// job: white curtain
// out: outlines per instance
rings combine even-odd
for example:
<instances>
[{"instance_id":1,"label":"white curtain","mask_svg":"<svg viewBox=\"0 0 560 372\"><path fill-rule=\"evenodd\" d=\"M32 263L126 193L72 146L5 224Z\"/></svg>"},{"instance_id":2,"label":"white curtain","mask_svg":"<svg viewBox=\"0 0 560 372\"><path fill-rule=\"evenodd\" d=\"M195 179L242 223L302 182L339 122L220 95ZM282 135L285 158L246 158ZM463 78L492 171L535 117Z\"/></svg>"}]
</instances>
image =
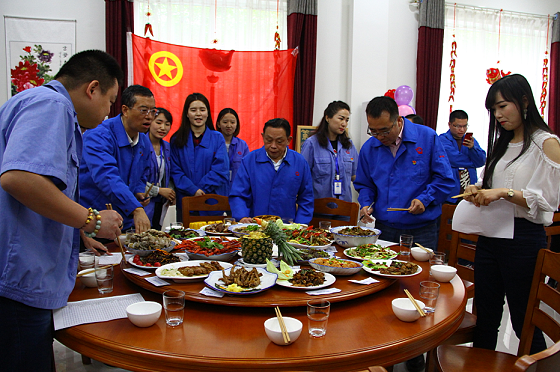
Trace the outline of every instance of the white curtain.
<instances>
[{"instance_id":1,"label":"white curtain","mask_svg":"<svg viewBox=\"0 0 560 372\"><path fill-rule=\"evenodd\" d=\"M446 14L442 68L442 73L437 132L442 134L448 130L448 122L451 103L454 110L459 109L465 110L469 116L469 129L482 147L486 150L489 119L484 103L490 85L486 82L486 70L490 68L498 68L506 73L518 73L525 76L531 85L537 107L540 105L543 60L547 48L547 17L503 11L500 18L500 10L486 9L446 4ZM455 71L456 78L455 101L448 102L450 94L450 72L451 46L454 33L457 46L457 53ZM550 36L548 46L550 48Z\"/></svg>"},{"instance_id":2,"label":"white curtain","mask_svg":"<svg viewBox=\"0 0 560 372\"><path fill-rule=\"evenodd\" d=\"M287 49L287 0L282 0L134 0L134 34L144 37L144 27L147 22L152 24L154 36L146 35L155 40L175 44L201 48L213 48L227 50L234 49L240 51L267 51L274 50L275 44L274 37L278 20L278 30L281 40L280 49ZM151 15L147 17L148 3ZM218 39L218 43L213 43L214 39Z\"/></svg>"}]
</instances>

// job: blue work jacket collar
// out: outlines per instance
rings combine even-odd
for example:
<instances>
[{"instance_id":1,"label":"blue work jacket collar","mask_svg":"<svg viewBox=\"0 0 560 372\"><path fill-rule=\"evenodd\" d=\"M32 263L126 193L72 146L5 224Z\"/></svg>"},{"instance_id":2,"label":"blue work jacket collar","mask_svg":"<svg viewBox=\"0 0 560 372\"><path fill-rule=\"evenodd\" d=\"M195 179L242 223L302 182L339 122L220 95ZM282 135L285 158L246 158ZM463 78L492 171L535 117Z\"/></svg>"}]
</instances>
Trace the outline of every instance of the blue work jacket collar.
<instances>
[{"instance_id":1,"label":"blue work jacket collar","mask_svg":"<svg viewBox=\"0 0 560 372\"><path fill-rule=\"evenodd\" d=\"M122 114L119 114L113 122L113 129L116 136L118 145L120 148L123 147L130 146L131 144L129 141L129 137L125 130L123 121L122 120Z\"/></svg>"},{"instance_id":2,"label":"blue work jacket collar","mask_svg":"<svg viewBox=\"0 0 560 372\"><path fill-rule=\"evenodd\" d=\"M263 145L259 150L256 157L256 161L262 163L266 162L270 162L272 165L272 160L268 157L265 149ZM289 164L294 164L295 158L293 151L292 151L288 148L287 147L287 152L285 157L284 157L283 161L285 161Z\"/></svg>"},{"instance_id":3,"label":"blue work jacket collar","mask_svg":"<svg viewBox=\"0 0 560 372\"><path fill-rule=\"evenodd\" d=\"M402 141L403 143L407 142L412 143L416 143L418 136L418 132L415 124L411 122L407 119L403 118L404 122L403 127L404 125L402 136ZM373 137L373 147L379 147L384 146L377 138ZM401 144L402 147L402 142Z\"/></svg>"}]
</instances>

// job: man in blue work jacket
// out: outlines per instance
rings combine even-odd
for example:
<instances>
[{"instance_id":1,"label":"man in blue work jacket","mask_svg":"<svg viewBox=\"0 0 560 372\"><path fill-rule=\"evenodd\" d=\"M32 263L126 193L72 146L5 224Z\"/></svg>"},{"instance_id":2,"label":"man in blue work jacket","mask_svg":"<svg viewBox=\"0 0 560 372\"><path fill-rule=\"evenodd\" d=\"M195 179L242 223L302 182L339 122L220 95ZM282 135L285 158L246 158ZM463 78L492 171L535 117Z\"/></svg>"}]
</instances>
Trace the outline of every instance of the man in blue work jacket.
<instances>
[{"instance_id":1,"label":"man in blue work jacket","mask_svg":"<svg viewBox=\"0 0 560 372\"><path fill-rule=\"evenodd\" d=\"M400 116L396 102L388 97L375 97L367 106L366 110L368 125L368 133L372 136L363 146L359 155L357 174L354 185L359 194L358 200L362 207L363 222L371 222L370 214L376 218L375 226L382 231L381 238L388 241L398 242L401 234L413 235L415 242L431 248L436 248L438 236L438 220L441 214L441 204L447 199L455 184L451 168L444 149L435 131L427 126L415 124ZM404 211L388 211L387 208L408 208Z\"/></svg>"},{"instance_id":2,"label":"man in blue work jacket","mask_svg":"<svg viewBox=\"0 0 560 372\"><path fill-rule=\"evenodd\" d=\"M143 207L147 205L150 199L144 197L149 166L151 145L150 141L145 134L157 113L153 94L148 88L138 85L132 85L124 90L122 96L122 114L104 121L96 128L86 131L83 137L83 161L80 165L80 203L85 206L91 206L99 210L105 208L105 203L111 203L113 208L123 216L123 232L130 228L135 228L137 232L144 232L150 228L150 221Z\"/></svg>"},{"instance_id":3,"label":"man in blue work jacket","mask_svg":"<svg viewBox=\"0 0 560 372\"><path fill-rule=\"evenodd\" d=\"M292 138L290 124L286 119L276 118L265 123L262 135L264 143L263 147L253 151L244 157L233 182L229 197L229 201L233 216L244 223L253 221L249 218L259 215L276 215L284 219L292 219L297 223L307 224L311 221L313 214L314 201L312 179L308 163L302 155L287 148Z\"/></svg>"}]
</instances>

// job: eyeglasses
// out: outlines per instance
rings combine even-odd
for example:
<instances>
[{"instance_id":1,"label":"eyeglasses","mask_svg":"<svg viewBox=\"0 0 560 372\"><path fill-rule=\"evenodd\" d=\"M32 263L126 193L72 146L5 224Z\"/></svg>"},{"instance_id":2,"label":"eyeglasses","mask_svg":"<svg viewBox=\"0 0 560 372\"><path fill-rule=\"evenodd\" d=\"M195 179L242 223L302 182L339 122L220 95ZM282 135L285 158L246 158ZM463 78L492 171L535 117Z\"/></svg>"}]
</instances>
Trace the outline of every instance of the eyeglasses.
<instances>
[{"instance_id":1,"label":"eyeglasses","mask_svg":"<svg viewBox=\"0 0 560 372\"><path fill-rule=\"evenodd\" d=\"M150 115L154 116L154 117L158 115L159 111L157 109L139 108L132 107L131 109L133 109L139 111L142 115L146 116Z\"/></svg>"},{"instance_id":2,"label":"eyeglasses","mask_svg":"<svg viewBox=\"0 0 560 372\"><path fill-rule=\"evenodd\" d=\"M373 132L368 126L367 131L367 133L368 135L376 137L376 138L381 137L385 137L390 134L390 133L396 124L398 119L398 117L393 123L393 125L389 128L385 130L377 132Z\"/></svg>"},{"instance_id":3,"label":"eyeglasses","mask_svg":"<svg viewBox=\"0 0 560 372\"><path fill-rule=\"evenodd\" d=\"M468 124L464 125L462 125L452 124L453 127L457 129L465 129L465 131L468 127Z\"/></svg>"}]
</instances>

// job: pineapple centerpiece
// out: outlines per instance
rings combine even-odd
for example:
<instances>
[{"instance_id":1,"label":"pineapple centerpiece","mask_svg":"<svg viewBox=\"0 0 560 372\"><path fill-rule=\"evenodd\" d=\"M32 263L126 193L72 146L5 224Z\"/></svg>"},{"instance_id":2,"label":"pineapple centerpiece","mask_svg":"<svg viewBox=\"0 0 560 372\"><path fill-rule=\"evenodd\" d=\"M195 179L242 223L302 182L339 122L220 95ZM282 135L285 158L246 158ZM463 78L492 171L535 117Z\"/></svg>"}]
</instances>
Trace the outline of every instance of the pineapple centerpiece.
<instances>
[{"instance_id":1,"label":"pineapple centerpiece","mask_svg":"<svg viewBox=\"0 0 560 372\"><path fill-rule=\"evenodd\" d=\"M273 240L265 234L261 232L252 232L247 235L241 237L241 244L243 260L245 263L254 264L266 264L267 260L272 258L273 246Z\"/></svg>"}]
</instances>

